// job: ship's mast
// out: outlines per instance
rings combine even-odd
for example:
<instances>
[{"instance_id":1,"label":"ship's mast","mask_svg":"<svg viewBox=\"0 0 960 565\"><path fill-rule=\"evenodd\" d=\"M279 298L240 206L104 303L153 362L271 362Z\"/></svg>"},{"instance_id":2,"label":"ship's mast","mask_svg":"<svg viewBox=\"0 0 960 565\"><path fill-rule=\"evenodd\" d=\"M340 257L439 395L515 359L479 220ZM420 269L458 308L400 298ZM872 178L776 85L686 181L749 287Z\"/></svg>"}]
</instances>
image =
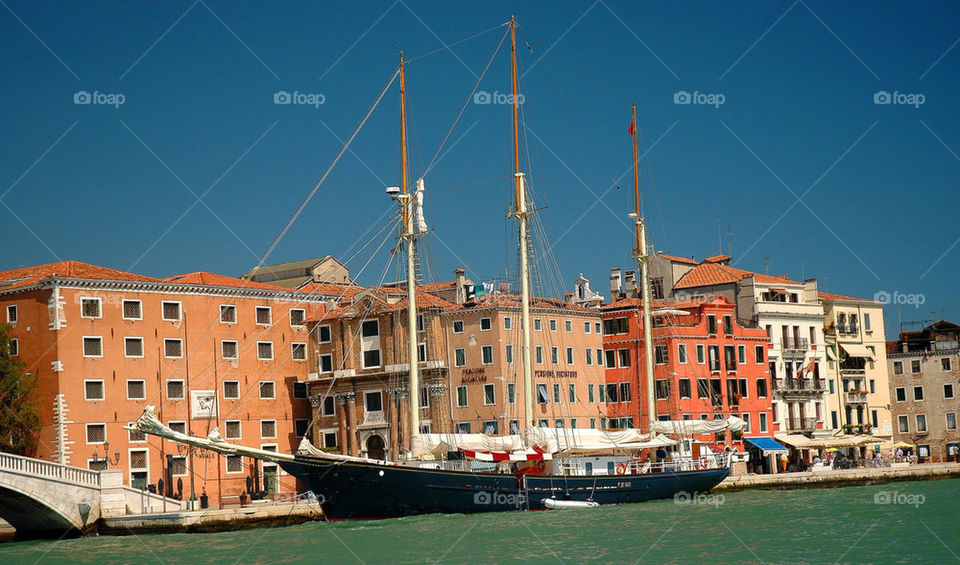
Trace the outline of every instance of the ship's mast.
<instances>
[{"instance_id":1,"label":"ship's mast","mask_svg":"<svg viewBox=\"0 0 960 565\"><path fill-rule=\"evenodd\" d=\"M646 394L648 421L648 430L653 426L649 425L656 419L656 407L654 397L654 386L652 334L652 318L650 308L650 285L645 220L641 214L639 194L639 171L637 137L638 133L636 114L636 107L635 102L632 107L632 127L635 195L635 209L632 215L635 223L636 237L636 246L634 250L634 259L639 265L641 276L641 286L643 309L644 364L645 370Z\"/></svg>"},{"instance_id":2,"label":"ship's mast","mask_svg":"<svg viewBox=\"0 0 960 565\"><path fill-rule=\"evenodd\" d=\"M401 133L400 137L401 153L401 180L402 236L407 252L407 315L409 373L408 375L409 427L408 445L412 447L412 439L420 432L419 409L419 381L417 337L417 322L415 259L415 241L417 237L412 210L413 197L408 193L407 164L407 142L405 96L405 75L403 54L401 50L399 71L400 87L400 115Z\"/></svg>"},{"instance_id":3,"label":"ship's mast","mask_svg":"<svg viewBox=\"0 0 960 565\"><path fill-rule=\"evenodd\" d=\"M518 77L516 51L516 18L512 16L510 22L511 43L512 95L515 200L512 214L519 222L519 235L521 290L521 312L523 385L525 405L524 418L524 431L533 426L534 403L531 358L529 292L528 222L529 214L526 207L525 184L524 174L520 172L518 125Z\"/></svg>"}]
</instances>

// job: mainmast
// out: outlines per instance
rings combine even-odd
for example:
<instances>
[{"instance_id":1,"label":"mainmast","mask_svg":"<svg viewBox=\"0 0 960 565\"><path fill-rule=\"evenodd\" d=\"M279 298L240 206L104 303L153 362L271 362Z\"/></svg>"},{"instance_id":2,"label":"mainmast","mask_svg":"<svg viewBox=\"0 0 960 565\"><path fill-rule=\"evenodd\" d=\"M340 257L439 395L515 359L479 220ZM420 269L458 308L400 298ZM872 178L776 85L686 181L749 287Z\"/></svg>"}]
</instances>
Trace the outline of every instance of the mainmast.
<instances>
[{"instance_id":1,"label":"mainmast","mask_svg":"<svg viewBox=\"0 0 960 565\"><path fill-rule=\"evenodd\" d=\"M512 104L513 122L515 200L512 214L519 222L519 232L521 291L521 311L523 387L525 404L524 419L524 431L533 426L534 403L531 358L529 292L528 223L529 213L526 208L525 181L524 173L520 173L518 125L518 76L516 52L516 17L512 16L510 22L512 74Z\"/></svg>"},{"instance_id":2,"label":"mainmast","mask_svg":"<svg viewBox=\"0 0 960 565\"><path fill-rule=\"evenodd\" d=\"M407 158L406 150L407 144L405 94L405 74L403 54L401 50L399 71L400 85L400 98L401 192L400 199L402 211L402 239L405 243L407 254L407 307L408 353L409 369L408 380L409 422L410 426L408 444L412 446L412 439L420 432L419 409L419 382L417 336L417 322L415 259L415 241L418 235L414 225L414 216L412 212L413 197L408 193Z\"/></svg>"},{"instance_id":3,"label":"mainmast","mask_svg":"<svg viewBox=\"0 0 960 565\"><path fill-rule=\"evenodd\" d=\"M652 332L652 321L650 301L650 285L645 220L641 214L639 192L639 171L637 137L638 133L636 114L636 107L635 102L632 106L632 119L631 132L633 140L634 179L635 191L635 210L631 215L635 221L636 239L636 246L634 250L634 259L639 264L641 275L641 286L643 309L644 362L646 382L646 394L648 421L648 431L650 427L649 422L656 420L656 409L654 391L654 386Z\"/></svg>"}]
</instances>

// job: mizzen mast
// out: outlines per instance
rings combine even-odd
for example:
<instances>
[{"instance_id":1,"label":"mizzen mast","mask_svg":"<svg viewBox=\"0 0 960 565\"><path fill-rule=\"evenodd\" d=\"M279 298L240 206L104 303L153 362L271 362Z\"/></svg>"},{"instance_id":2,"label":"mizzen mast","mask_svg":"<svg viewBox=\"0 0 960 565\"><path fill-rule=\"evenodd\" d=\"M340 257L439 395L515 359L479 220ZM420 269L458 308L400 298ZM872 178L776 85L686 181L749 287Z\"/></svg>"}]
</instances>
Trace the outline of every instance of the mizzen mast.
<instances>
[{"instance_id":1,"label":"mizzen mast","mask_svg":"<svg viewBox=\"0 0 960 565\"><path fill-rule=\"evenodd\" d=\"M629 215L634 219L636 236L636 246L633 251L635 260L639 266L641 274L641 285L643 312L644 360L648 422L648 431L652 422L656 420L656 409L654 391L654 355L652 343L652 321L650 301L650 291L649 270L645 220L641 214L639 192L639 170L637 138L638 134L636 115L636 103L632 107L632 121L630 130L633 140L633 155L635 199L635 211Z\"/></svg>"}]
</instances>

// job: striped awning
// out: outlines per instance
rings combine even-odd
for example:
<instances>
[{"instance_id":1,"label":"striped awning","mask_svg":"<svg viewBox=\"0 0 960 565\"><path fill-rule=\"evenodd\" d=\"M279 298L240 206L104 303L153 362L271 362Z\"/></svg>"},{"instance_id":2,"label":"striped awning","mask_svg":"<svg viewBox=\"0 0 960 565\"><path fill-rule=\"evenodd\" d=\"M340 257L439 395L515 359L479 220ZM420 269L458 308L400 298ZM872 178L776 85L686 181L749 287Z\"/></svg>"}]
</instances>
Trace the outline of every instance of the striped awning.
<instances>
[{"instance_id":1,"label":"striped awning","mask_svg":"<svg viewBox=\"0 0 960 565\"><path fill-rule=\"evenodd\" d=\"M534 446L532 448L520 451L505 452L501 451L477 451L464 449L458 450L463 453L465 458L474 460L492 462L510 461L517 462L537 460L552 460L552 455Z\"/></svg>"}]
</instances>

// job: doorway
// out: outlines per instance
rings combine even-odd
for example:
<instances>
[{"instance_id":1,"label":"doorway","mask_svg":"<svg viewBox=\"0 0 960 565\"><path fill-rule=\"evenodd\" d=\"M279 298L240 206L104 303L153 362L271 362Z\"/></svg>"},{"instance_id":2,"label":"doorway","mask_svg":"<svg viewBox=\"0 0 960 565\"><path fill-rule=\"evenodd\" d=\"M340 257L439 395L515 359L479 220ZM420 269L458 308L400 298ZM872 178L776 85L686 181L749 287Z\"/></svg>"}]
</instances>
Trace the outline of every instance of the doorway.
<instances>
[{"instance_id":1,"label":"doorway","mask_svg":"<svg viewBox=\"0 0 960 565\"><path fill-rule=\"evenodd\" d=\"M366 445L367 457L374 459L385 460L385 443L382 437L378 435L372 435L367 440Z\"/></svg>"}]
</instances>

